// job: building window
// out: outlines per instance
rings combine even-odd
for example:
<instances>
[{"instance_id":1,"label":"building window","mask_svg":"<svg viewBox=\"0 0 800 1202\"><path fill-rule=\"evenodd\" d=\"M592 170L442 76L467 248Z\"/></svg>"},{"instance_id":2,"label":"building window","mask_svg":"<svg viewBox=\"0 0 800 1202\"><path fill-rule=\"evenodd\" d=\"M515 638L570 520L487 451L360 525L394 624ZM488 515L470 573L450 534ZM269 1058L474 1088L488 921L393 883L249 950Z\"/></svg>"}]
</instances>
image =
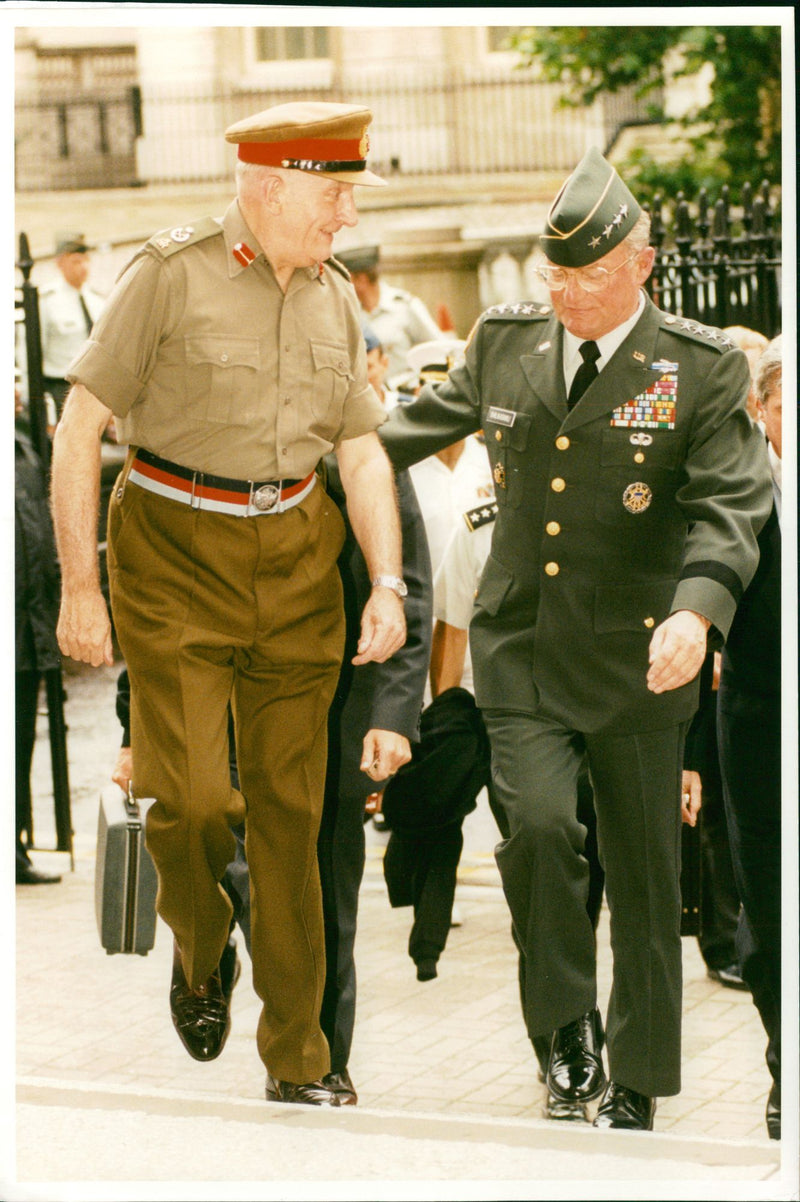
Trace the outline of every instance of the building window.
<instances>
[{"instance_id":1,"label":"building window","mask_svg":"<svg viewBox=\"0 0 800 1202\"><path fill-rule=\"evenodd\" d=\"M328 27L260 27L255 30L256 60L261 62L309 59L325 59L329 57L329 46Z\"/></svg>"}]
</instances>

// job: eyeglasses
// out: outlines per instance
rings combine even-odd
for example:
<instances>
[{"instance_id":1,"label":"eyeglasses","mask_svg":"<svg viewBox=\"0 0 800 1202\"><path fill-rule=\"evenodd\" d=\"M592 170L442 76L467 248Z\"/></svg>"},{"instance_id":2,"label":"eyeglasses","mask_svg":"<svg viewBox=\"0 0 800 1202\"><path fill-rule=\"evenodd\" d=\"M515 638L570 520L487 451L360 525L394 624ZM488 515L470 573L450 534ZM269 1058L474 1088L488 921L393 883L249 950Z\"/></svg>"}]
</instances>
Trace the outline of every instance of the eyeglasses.
<instances>
[{"instance_id":1,"label":"eyeglasses","mask_svg":"<svg viewBox=\"0 0 800 1202\"><path fill-rule=\"evenodd\" d=\"M564 289L572 278L585 292L594 293L603 290L612 275L638 257L639 252L635 252L611 270L600 266L595 265L576 269L568 269L543 263L535 268L536 272L551 291L558 291Z\"/></svg>"}]
</instances>

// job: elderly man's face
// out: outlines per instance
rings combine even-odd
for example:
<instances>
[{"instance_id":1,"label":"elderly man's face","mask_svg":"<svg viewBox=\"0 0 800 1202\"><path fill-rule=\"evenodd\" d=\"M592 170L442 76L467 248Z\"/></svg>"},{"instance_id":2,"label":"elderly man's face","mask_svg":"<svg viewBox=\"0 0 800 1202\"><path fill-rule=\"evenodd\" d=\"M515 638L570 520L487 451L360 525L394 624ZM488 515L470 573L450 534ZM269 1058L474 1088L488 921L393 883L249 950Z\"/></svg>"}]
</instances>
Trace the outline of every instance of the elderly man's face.
<instances>
[{"instance_id":1,"label":"elderly man's face","mask_svg":"<svg viewBox=\"0 0 800 1202\"><path fill-rule=\"evenodd\" d=\"M782 459L782 379L779 378L776 384L768 394L763 402L757 401L758 414L763 423L766 434L778 457Z\"/></svg>"},{"instance_id":2,"label":"elderly man's face","mask_svg":"<svg viewBox=\"0 0 800 1202\"><path fill-rule=\"evenodd\" d=\"M651 246L637 253L623 242L592 265L612 273L600 291L588 292L579 283L580 271L568 270L568 279L564 288L550 291L551 302L557 317L570 333L583 340L595 340L610 332L632 316L637 307L640 288L651 273L655 253Z\"/></svg>"},{"instance_id":3,"label":"elderly man's face","mask_svg":"<svg viewBox=\"0 0 800 1202\"><path fill-rule=\"evenodd\" d=\"M286 259L298 267L310 266L331 257L334 236L343 226L356 226L358 218L354 196L354 185L333 180L298 170L286 172L285 183L285 203L283 207L281 232Z\"/></svg>"}]
</instances>

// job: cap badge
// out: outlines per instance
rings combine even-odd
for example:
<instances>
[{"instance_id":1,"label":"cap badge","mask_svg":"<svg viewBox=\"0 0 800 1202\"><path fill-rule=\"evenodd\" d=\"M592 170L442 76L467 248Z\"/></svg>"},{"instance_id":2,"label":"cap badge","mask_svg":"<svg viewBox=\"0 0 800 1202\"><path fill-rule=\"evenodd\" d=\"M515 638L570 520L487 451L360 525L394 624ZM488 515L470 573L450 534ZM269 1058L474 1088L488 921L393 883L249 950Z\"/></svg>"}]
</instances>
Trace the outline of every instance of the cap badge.
<instances>
[{"instance_id":1,"label":"cap badge","mask_svg":"<svg viewBox=\"0 0 800 1202\"><path fill-rule=\"evenodd\" d=\"M652 492L648 485L642 482L635 482L627 486L623 494L622 502L627 511L633 514L638 514L645 511L650 505L652 501Z\"/></svg>"}]
</instances>

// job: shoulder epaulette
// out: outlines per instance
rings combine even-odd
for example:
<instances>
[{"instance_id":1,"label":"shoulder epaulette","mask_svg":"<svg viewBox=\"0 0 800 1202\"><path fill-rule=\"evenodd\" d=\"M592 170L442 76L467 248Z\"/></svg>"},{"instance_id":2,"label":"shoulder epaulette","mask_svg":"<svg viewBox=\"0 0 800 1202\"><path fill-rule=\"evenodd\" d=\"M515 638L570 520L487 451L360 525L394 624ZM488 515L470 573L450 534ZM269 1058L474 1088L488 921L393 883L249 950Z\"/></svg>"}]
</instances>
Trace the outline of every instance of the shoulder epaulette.
<instances>
[{"instance_id":1,"label":"shoulder epaulette","mask_svg":"<svg viewBox=\"0 0 800 1202\"><path fill-rule=\"evenodd\" d=\"M325 266L329 266L335 268L347 281L351 281L351 273L345 265L333 256L326 260L325 261Z\"/></svg>"},{"instance_id":2,"label":"shoulder epaulette","mask_svg":"<svg viewBox=\"0 0 800 1202\"><path fill-rule=\"evenodd\" d=\"M513 320L517 319L540 320L550 316L552 309L549 305L530 302L517 302L492 306L484 312L483 317L487 319Z\"/></svg>"},{"instance_id":3,"label":"shoulder epaulette","mask_svg":"<svg viewBox=\"0 0 800 1202\"><path fill-rule=\"evenodd\" d=\"M464 513L463 517L468 529L472 532L485 525L495 520L498 512L498 505L496 501L488 501L483 504L472 509Z\"/></svg>"},{"instance_id":4,"label":"shoulder epaulette","mask_svg":"<svg viewBox=\"0 0 800 1202\"><path fill-rule=\"evenodd\" d=\"M165 258L178 251L222 232L222 227L219 221L212 217L204 217L188 225L160 231L153 235L146 244L146 248L156 253L158 257Z\"/></svg>"},{"instance_id":5,"label":"shoulder epaulette","mask_svg":"<svg viewBox=\"0 0 800 1202\"><path fill-rule=\"evenodd\" d=\"M736 344L721 330L714 327L707 326L687 318L680 317L670 314L664 314L662 318L662 324L668 328L671 333L697 341L711 349L715 349L721 352L733 349Z\"/></svg>"}]
</instances>

